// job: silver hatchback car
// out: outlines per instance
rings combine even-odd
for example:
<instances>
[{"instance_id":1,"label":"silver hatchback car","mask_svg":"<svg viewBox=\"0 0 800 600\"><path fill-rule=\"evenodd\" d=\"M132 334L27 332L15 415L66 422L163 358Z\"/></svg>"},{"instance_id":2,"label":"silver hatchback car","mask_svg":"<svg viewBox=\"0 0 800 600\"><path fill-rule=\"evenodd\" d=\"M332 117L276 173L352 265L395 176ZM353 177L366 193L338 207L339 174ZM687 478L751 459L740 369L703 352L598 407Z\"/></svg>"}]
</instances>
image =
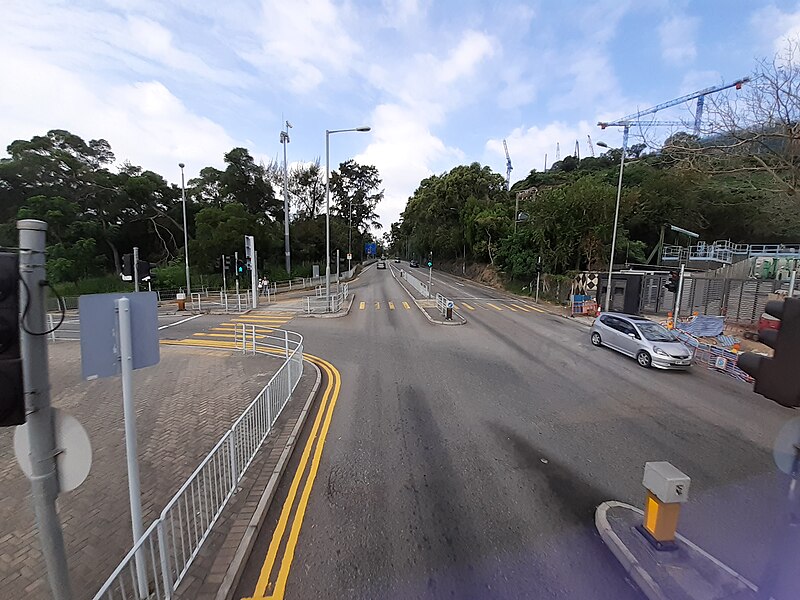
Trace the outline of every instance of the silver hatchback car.
<instances>
[{"instance_id":1,"label":"silver hatchback car","mask_svg":"<svg viewBox=\"0 0 800 600\"><path fill-rule=\"evenodd\" d=\"M642 367L654 367L666 369L688 369L692 363L693 353L671 332L655 322L636 316L618 313L604 313L594 321L590 331L590 342L596 346L606 346L636 359Z\"/></svg>"}]
</instances>

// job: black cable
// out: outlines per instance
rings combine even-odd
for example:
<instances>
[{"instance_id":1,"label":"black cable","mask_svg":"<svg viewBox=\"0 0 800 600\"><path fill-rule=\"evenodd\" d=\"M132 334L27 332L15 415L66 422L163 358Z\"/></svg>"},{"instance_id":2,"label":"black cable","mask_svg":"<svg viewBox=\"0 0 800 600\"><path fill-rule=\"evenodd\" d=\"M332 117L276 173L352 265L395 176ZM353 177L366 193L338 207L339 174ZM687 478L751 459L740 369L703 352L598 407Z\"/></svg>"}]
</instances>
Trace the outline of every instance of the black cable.
<instances>
[{"instance_id":1,"label":"black cable","mask_svg":"<svg viewBox=\"0 0 800 600\"><path fill-rule=\"evenodd\" d=\"M26 304L21 317L21 326L24 331L30 335L39 336L49 335L61 327L65 319L66 309L66 305L63 299L47 280L42 281L39 285L48 287L52 290L56 297L61 312L61 316L58 324L51 329L43 332L34 332L29 330L25 324L25 320L27 316L30 305L30 289L24 279L19 278L26 290Z\"/></svg>"}]
</instances>

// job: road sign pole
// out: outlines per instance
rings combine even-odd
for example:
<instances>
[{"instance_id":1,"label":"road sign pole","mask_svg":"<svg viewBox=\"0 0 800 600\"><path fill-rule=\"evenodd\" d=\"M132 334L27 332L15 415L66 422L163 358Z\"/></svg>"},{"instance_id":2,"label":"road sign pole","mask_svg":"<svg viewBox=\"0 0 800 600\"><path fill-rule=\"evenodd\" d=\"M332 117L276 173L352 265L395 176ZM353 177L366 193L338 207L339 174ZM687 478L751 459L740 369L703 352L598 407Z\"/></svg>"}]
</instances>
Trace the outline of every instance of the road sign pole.
<instances>
[{"instance_id":1,"label":"road sign pole","mask_svg":"<svg viewBox=\"0 0 800 600\"><path fill-rule=\"evenodd\" d=\"M51 405L46 336L30 334L46 331L44 285L45 277L45 248L47 224L43 221L27 219L18 221L20 256L19 271L23 285L20 290L20 309L26 315L20 337L26 411L26 425L29 435L30 454L32 466L31 483L36 522L52 595L55 600L71 600L72 596L62 530L56 507L59 485L56 463L57 450Z\"/></svg>"},{"instance_id":2,"label":"road sign pole","mask_svg":"<svg viewBox=\"0 0 800 600\"><path fill-rule=\"evenodd\" d=\"M222 255L221 258L222 273L223 283L223 288L226 294L227 294L227 290L226 275L225 270L226 272L226 262L225 258L226 259L225 255Z\"/></svg>"},{"instance_id":3,"label":"road sign pole","mask_svg":"<svg viewBox=\"0 0 800 600\"><path fill-rule=\"evenodd\" d=\"M134 286L134 291L139 293L139 287L138 264L139 256L138 251L138 247L133 247L133 264Z\"/></svg>"},{"instance_id":4,"label":"road sign pole","mask_svg":"<svg viewBox=\"0 0 800 600\"><path fill-rule=\"evenodd\" d=\"M541 273L537 272L536 293L535 297L535 301L538 305L539 300L540 284L540 274Z\"/></svg>"},{"instance_id":5,"label":"road sign pole","mask_svg":"<svg viewBox=\"0 0 800 600\"><path fill-rule=\"evenodd\" d=\"M337 263L336 268L337 293L339 292L340 280L340 253L339 249L337 249L336 254L336 259Z\"/></svg>"},{"instance_id":6,"label":"road sign pole","mask_svg":"<svg viewBox=\"0 0 800 600\"><path fill-rule=\"evenodd\" d=\"M252 302L252 308L257 308L258 300L258 290L257 283L258 279L257 266L257 255L254 244L254 242L251 238L251 254L252 258L251 267L251 280Z\"/></svg>"},{"instance_id":7,"label":"road sign pole","mask_svg":"<svg viewBox=\"0 0 800 600\"><path fill-rule=\"evenodd\" d=\"M142 514L140 485L138 461L138 450L132 376L133 364L131 329L130 302L129 298L121 298L116 301L118 316L118 328L120 347L121 375L123 398L123 407L130 507L131 511L132 530L134 545L141 538L144 532ZM140 598L145 598L147 594L147 580L145 570L145 555L141 548L136 557L136 567Z\"/></svg>"}]
</instances>

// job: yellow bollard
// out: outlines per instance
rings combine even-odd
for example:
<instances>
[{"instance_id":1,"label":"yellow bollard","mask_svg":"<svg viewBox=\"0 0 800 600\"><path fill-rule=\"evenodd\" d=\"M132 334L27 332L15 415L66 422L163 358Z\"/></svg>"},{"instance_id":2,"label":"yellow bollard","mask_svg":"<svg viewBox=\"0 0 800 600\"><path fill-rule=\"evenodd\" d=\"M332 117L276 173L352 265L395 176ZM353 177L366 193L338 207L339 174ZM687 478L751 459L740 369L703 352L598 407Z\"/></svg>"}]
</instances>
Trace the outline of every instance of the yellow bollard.
<instances>
[{"instance_id":1,"label":"yellow bollard","mask_svg":"<svg viewBox=\"0 0 800 600\"><path fill-rule=\"evenodd\" d=\"M668 462L647 462L645 466L643 484L647 491L643 524L637 528L657 550L675 550L675 538L680 512L680 506L687 501L690 483L690 478Z\"/></svg>"}]
</instances>

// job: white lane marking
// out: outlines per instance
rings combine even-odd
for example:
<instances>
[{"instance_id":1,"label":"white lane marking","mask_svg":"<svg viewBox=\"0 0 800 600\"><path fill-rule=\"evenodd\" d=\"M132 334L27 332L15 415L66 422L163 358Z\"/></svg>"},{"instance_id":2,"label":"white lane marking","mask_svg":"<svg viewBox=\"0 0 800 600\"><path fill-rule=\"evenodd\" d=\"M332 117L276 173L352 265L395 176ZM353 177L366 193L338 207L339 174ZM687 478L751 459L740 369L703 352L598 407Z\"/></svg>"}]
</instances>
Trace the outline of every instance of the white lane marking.
<instances>
[{"instance_id":1,"label":"white lane marking","mask_svg":"<svg viewBox=\"0 0 800 600\"><path fill-rule=\"evenodd\" d=\"M456 286L457 285L461 287L465 287L465 285L460 283L456 282Z\"/></svg>"},{"instance_id":2,"label":"white lane marking","mask_svg":"<svg viewBox=\"0 0 800 600\"><path fill-rule=\"evenodd\" d=\"M193 316L183 319L174 323L169 324L158 327L158 330L160 330L177 325L184 323L202 316L203 315L193 315Z\"/></svg>"}]
</instances>

